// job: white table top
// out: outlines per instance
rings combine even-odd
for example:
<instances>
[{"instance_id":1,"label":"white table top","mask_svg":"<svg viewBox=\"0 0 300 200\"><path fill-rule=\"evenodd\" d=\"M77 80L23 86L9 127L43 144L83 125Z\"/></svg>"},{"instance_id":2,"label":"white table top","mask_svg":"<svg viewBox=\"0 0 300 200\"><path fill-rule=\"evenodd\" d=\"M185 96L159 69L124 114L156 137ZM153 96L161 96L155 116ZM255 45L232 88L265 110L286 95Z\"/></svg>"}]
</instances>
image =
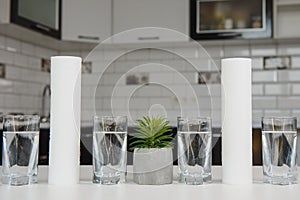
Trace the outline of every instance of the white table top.
<instances>
[{"instance_id":1,"label":"white table top","mask_svg":"<svg viewBox=\"0 0 300 200\"><path fill-rule=\"evenodd\" d=\"M295 200L300 199L300 184L296 184L287 186L280 186L265 184L262 183L262 167L254 167L253 170L254 180L253 184L247 185L227 185L221 183L221 167L213 167L213 183L206 185L200 185L196 186L180 184L175 180L173 184L167 185L154 186L148 185L138 185L132 182L130 176L128 183L116 185L104 185L92 184L91 180L92 174L92 170L91 166L81 166L81 181L79 185L65 186L55 186L47 184L47 167L40 167L39 176L39 184L23 186L14 186L0 185L0 200L4 200L9 199L13 200L17 199L24 200L62 200L66 199L75 200L83 199L88 200L108 200L112 199L133 200L182 199L192 200L196 199L203 200L235 200L233 199L246 200L250 199L257 200ZM176 167L173 171L176 172Z\"/></svg>"}]
</instances>

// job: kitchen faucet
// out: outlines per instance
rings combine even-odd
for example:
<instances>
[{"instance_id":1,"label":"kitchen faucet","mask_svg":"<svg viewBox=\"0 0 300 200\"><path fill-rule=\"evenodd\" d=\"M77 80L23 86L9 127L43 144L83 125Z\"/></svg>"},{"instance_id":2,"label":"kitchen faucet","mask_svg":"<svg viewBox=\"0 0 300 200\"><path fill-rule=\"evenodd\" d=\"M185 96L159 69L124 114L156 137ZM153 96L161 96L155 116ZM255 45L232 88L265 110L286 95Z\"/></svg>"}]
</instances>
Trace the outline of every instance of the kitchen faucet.
<instances>
[{"instance_id":1,"label":"kitchen faucet","mask_svg":"<svg viewBox=\"0 0 300 200\"><path fill-rule=\"evenodd\" d=\"M47 90L48 92L48 94L50 98L51 92L50 85L48 84L46 85L45 86L43 90L42 98L41 113L41 122L49 122L50 120L50 115L49 113L47 117L46 115L46 110L45 101Z\"/></svg>"}]
</instances>

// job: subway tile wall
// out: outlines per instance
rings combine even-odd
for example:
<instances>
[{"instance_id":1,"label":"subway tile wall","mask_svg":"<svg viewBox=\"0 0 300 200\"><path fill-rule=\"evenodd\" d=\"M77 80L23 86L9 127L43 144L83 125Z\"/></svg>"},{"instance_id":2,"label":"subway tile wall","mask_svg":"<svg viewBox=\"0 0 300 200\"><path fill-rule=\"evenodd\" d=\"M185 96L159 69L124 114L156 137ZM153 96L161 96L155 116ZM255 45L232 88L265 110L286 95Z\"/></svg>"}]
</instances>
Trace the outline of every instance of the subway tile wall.
<instances>
[{"instance_id":1,"label":"subway tile wall","mask_svg":"<svg viewBox=\"0 0 300 200\"><path fill-rule=\"evenodd\" d=\"M43 72L41 69L41 58L48 58L52 55L56 55L59 53L53 50L37 46L0 35L0 63L5 65L6 71L5 78L0 78L0 112L3 113L19 112L29 114L40 113L41 109L41 99L44 86L50 83L50 76L49 72ZM49 111L49 98L46 98L46 107Z\"/></svg>"},{"instance_id":2,"label":"subway tile wall","mask_svg":"<svg viewBox=\"0 0 300 200\"><path fill-rule=\"evenodd\" d=\"M261 116L297 116L300 122L300 41L296 44L255 44L208 46L204 46L212 59L207 58L200 48L190 47L170 47L166 49L180 54L194 64L196 69L192 67L190 63L175 55L151 48L142 49L133 53L125 53L132 49L124 47L116 49L98 49L86 57L87 52L60 52L66 55L83 55L84 60L93 61L92 74L83 74L82 87L82 100L83 104L82 119L86 124L91 124L93 114L108 115L112 113L118 115L128 115L130 124L134 123L137 118L147 114L160 114L167 115L172 125L176 125L176 117L182 115L197 115L199 110L201 115L207 115L212 117L214 126L218 128L221 124L221 105L220 95L221 87L219 83L203 85L197 84L197 72L219 71L221 59L228 57L251 57L253 61L253 127L260 127ZM291 68L280 70L264 70L263 65L263 56L284 56L291 56ZM126 74L133 74L138 72L148 73L150 85L126 85Z\"/></svg>"},{"instance_id":3,"label":"subway tile wall","mask_svg":"<svg viewBox=\"0 0 300 200\"><path fill-rule=\"evenodd\" d=\"M203 85L197 84L197 72L219 71L221 59L227 57L245 56L253 58L253 126L260 127L260 118L265 115L292 115L297 116L300 122L300 42L291 44L262 44L224 45L204 46L211 57L210 60L200 48L181 46L167 47L170 51L175 52L186 58L189 62L173 54L152 48L148 48L128 53L132 49L125 46L117 48L104 48L95 50L91 55L84 51L60 52L20 41L0 35L0 63L6 64L6 77L0 80L0 112L6 113L10 112L39 113L41 109L41 99L44 86L50 82L50 73L41 71L41 58L48 58L54 54L82 56L86 61L92 61L92 74L82 74L82 119L83 125L92 125L92 115L110 115L111 113L130 116L129 124L133 124L136 118L150 113L167 115L172 125L176 125L176 117L182 115L197 115L199 110L201 115L207 115L212 117L214 126L217 127L221 125L220 94L221 87L218 83ZM291 68L284 70L263 70L263 56L291 56ZM149 77L150 85L126 85L126 74L135 74L138 73L146 73ZM50 109L47 102L47 109Z\"/></svg>"}]
</instances>

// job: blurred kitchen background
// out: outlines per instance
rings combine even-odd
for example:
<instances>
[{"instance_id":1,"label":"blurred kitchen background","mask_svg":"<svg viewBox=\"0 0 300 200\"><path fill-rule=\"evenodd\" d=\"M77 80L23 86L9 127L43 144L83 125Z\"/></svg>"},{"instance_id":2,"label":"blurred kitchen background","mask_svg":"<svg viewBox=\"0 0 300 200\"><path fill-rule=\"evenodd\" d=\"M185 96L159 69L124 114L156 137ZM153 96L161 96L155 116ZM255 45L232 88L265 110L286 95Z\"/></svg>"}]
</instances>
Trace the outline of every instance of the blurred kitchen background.
<instances>
[{"instance_id":1,"label":"blurred kitchen background","mask_svg":"<svg viewBox=\"0 0 300 200\"><path fill-rule=\"evenodd\" d=\"M184 106L185 113L193 115L197 112L195 104L198 99L200 114L212 116L216 139L220 137L221 118L220 83L220 64L222 58L233 57L249 57L253 59L253 126L255 135L254 152L256 152L256 164L261 161L260 121L262 116L296 116L300 125L300 0L257 0L253 1L237 0L226 1L198 0L94 0L87 1L73 0L0 0L0 112L4 114L11 113L39 113L43 118L42 129L49 131L50 93L48 85L50 84L50 56L59 55L81 56L84 60L82 74L82 109L81 113L83 146L89 150L92 120L95 110L98 115L111 115L111 104L115 115L129 115L134 120L143 115L158 113L166 115L174 127L181 110L179 99L181 99ZM160 27L174 30L193 38L197 42L192 42L190 38L159 29L152 31L142 29L118 36L97 47L99 43L116 34L131 28ZM41 147L47 157L47 137ZM180 81L179 73L189 82ZM111 98L111 91L117 87L117 91ZM195 92L197 98L191 93L190 84ZM217 154L220 160L220 141ZM202 45L208 54L200 47L196 44ZM130 126L135 125L130 120ZM171 52L178 53L181 57Z\"/></svg>"}]
</instances>

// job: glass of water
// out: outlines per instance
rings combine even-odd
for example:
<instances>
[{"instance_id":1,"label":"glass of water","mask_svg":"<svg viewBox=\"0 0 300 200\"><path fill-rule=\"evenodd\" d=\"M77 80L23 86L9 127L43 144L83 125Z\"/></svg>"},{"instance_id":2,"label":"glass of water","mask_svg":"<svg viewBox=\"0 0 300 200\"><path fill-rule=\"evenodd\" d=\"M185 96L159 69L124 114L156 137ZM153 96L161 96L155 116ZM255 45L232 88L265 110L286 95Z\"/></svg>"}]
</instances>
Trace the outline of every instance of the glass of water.
<instances>
[{"instance_id":1,"label":"glass of water","mask_svg":"<svg viewBox=\"0 0 300 200\"><path fill-rule=\"evenodd\" d=\"M121 182L125 182L126 167L127 161L127 116L120 116L112 117L114 116L99 117L95 116L94 121L93 144L93 167L94 173L93 182L103 184L117 184Z\"/></svg>"},{"instance_id":2,"label":"glass of water","mask_svg":"<svg viewBox=\"0 0 300 200\"><path fill-rule=\"evenodd\" d=\"M185 118L178 118L177 126L178 132L177 131L178 139L178 160L180 180L185 183L195 185L210 183L211 179L212 147L212 136L211 119L207 117L201 118L195 118L191 119Z\"/></svg>"},{"instance_id":3,"label":"glass of water","mask_svg":"<svg viewBox=\"0 0 300 200\"><path fill-rule=\"evenodd\" d=\"M263 158L263 166L264 182L274 184L284 185L296 183L298 175L297 172L297 157L296 153L297 135L297 119L294 117L262 117L262 136Z\"/></svg>"},{"instance_id":4,"label":"glass of water","mask_svg":"<svg viewBox=\"0 0 300 200\"><path fill-rule=\"evenodd\" d=\"M2 183L12 185L23 185L37 183L38 167L38 158L39 136L40 118L36 115L7 115L3 117L3 140L2 163Z\"/></svg>"}]
</instances>

